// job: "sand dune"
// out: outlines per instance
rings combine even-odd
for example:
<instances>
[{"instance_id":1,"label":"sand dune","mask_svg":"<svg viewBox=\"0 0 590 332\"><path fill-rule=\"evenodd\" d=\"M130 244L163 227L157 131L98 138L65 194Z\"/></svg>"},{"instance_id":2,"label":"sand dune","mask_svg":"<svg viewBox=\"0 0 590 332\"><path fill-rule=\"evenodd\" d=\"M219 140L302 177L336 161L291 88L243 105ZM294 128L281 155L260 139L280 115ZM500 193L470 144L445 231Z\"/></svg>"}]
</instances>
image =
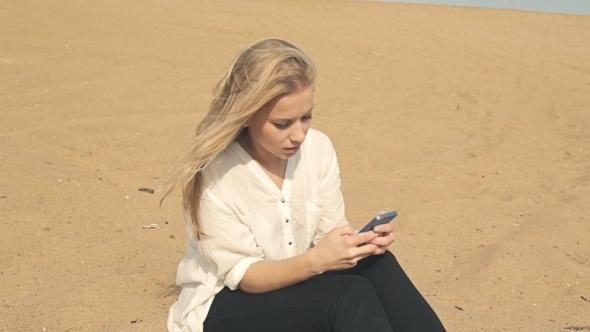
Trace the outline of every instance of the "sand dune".
<instances>
[{"instance_id":1,"label":"sand dune","mask_svg":"<svg viewBox=\"0 0 590 332\"><path fill-rule=\"evenodd\" d=\"M1 329L9 331L163 331L168 307L176 300L175 268L183 253L186 238L178 194L158 209L156 196L137 190L141 187L154 188L204 112L210 100L208 93L236 52L256 40L273 36L289 39L307 50L316 61L321 75L317 87L314 126L330 135L339 153L349 220L358 226L381 208L397 208L401 215L396 220L397 240L391 249L451 331L553 331L590 325L590 62L590 17L501 10L359 2L323 1L301 4L267 1L105 1L95 3L67 0L56 2L27 0L0 4L0 212L0 300ZM159 228L141 228L154 222Z\"/></svg>"}]
</instances>

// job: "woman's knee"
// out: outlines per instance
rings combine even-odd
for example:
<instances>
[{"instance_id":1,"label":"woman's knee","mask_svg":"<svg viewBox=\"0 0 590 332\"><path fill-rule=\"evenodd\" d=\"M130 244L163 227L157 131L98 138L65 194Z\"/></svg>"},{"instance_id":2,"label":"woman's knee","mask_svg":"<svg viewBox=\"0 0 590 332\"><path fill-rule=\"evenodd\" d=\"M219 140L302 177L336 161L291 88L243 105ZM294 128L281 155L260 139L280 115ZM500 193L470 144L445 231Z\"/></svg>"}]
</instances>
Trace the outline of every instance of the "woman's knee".
<instances>
[{"instance_id":1,"label":"woman's knee","mask_svg":"<svg viewBox=\"0 0 590 332\"><path fill-rule=\"evenodd\" d=\"M348 289L352 289L361 291L365 291L372 290L373 288L371 283L365 278L361 276L351 275L347 276L342 276L343 281L347 286Z\"/></svg>"},{"instance_id":2,"label":"woman's knee","mask_svg":"<svg viewBox=\"0 0 590 332\"><path fill-rule=\"evenodd\" d=\"M395 256L391 251L387 250L382 256L382 260L388 264L392 264L399 265L399 264Z\"/></svg>"},{"instance_id":3,"label":"woman's knee","mask_svg":"<svg viewBox=\"0 0 590 332\"><path fill-rule=\"evenodd\" d=\"M339 279L340 289L343 301L353 300L362 302L374 298L376 293L374 288L371 282L367 279L363 277L354 275L350 275L348 276L342 276L337 279Z\"/></svg>"},{"instance_id":4,"label":"woman's knee","mask_svg":"<svg viewBox=\"0 0 590 332\"><path fill-rule=\"evenodd\" d=\"M398 265L397 260L394 255L391 251L387 250L386 252L380 255L373 255L366 258L360 261L358 265L358 269L365 269L374 267L382 265Z\"/></svg>"},{"instance_id":5,"label":"woman's knee","mask_svg":"<svg viewBox=\"0 0 590 332\"><path fill-rule=\"evenodd\" d=\"M369 293L370 294L375 292L371 282L364 277L355 275L337 275L333 276L324 276L316 277L314 281L319 282L320 289L318 295L326 299L342 301L348 297L359 297L363 294Z\"/></svg>"}]
</instances>

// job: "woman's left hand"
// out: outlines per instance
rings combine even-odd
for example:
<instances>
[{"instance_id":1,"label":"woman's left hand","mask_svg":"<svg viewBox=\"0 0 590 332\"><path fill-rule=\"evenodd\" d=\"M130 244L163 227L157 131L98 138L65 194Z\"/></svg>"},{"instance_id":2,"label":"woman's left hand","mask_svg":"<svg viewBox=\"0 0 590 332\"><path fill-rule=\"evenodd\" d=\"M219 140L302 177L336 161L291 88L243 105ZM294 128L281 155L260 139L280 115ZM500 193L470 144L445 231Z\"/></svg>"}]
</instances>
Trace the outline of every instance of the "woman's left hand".
<instances>
[{"instance_id":1,"label":"woman's left hand","mask_svg":"<svg viewBox=\"0 0 590 332\"><path fill-rule=\"evenodd\" d=\"M391 243L395 241L395 237L392 223L386 223L388 224L377 225L372 231L380 234L380 236L368 242L377 246L378 247L373 253L373 255L379 255L385 253Z\"/></svg>"}]
</instances>

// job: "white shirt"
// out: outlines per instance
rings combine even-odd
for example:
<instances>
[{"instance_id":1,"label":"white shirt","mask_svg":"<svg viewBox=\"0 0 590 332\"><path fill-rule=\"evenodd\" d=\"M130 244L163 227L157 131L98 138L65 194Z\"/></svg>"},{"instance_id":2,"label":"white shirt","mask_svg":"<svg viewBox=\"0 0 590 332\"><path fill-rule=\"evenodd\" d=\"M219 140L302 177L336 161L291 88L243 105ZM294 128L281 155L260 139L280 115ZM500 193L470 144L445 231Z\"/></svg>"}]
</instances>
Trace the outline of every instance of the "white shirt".
<instances>
[{"instance_id":1,"label":"white shirt","mask_svg":"<svg viewBox=\"0 0 590 332\"><path fill-rule=\"evenodd\" d=\"M203 190L199 215L204 234L198 241L192 231L192 221L188 215L186 219L189 237L186 254L178 266L176 283L183 288L178 299L170 309L167 324L169 331L203 331L203 324L215 295L225 286L236 290L249 266L257 261L283 259L302 254L315 244L328 232L338 226L347 225L336 154L328 137L319 131L310 129L299 151L288 160L283 186L280 190L256 161L235 141L213 161L203 174Z\"/></svg>"}]
</instances>

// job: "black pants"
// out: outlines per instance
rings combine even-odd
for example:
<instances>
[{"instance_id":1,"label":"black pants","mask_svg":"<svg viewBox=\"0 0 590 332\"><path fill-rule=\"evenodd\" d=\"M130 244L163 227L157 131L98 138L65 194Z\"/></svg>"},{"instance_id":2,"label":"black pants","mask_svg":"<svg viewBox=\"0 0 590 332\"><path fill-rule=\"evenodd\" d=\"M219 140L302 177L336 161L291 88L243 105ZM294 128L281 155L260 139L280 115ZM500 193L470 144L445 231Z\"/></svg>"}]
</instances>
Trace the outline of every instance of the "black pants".
<instances>
[{"instance_id":1,"label":"black pants","mask_svg":"<svg viewBox=\"0 0 590 332\"><path fill-rule=\"evenodd\" d=\"M387 251L384 255L366 257L353 268L340 271L331 271L298 284L271 292L260 294L248 294L238 290L232 291L226 287L216 295L204 324L204 332L229 332L233 331L248 332L284 332L312 332L319 331L354 332L365 331L374 332L426 331L430 332L445 331L444 327L433 310L411 282L391 252Z\"/></svg>"}]
</instances>

